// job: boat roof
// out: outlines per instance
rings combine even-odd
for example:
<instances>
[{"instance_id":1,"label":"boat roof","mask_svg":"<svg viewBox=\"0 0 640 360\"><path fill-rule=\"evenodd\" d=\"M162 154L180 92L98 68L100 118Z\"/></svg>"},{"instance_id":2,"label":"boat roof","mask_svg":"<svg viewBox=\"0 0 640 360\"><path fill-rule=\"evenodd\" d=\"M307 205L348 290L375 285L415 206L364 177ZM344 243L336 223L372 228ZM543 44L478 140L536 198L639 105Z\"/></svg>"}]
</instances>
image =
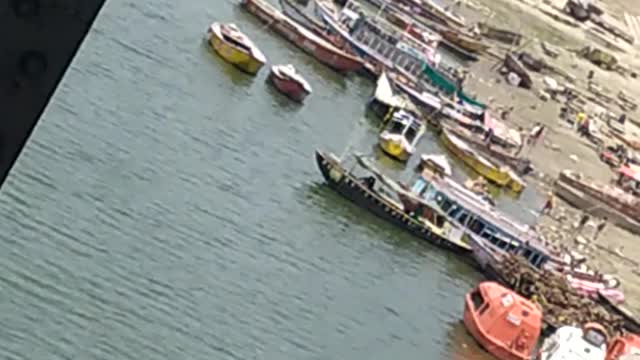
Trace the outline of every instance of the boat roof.
<instances>
[{"instance_id":1,"label":"boat roof","mask_svg":"<svg viewBox=\"0 0 640 360\"><path fill-rule=\"evenodd\" d=\"M374 93L374 97L379 101L384 103L389 106L403 109L407 109L413 111L417 111L413 105L408 99L400 95L394 94L392 86L386 73L383 71L379 78L378 77L376 88Z\"/></svg>"},{"instance_id":2,"label":"boat roof","mask_svg":"<svg viewBox=\"0 0 640 360\"><path fill-rule=\"evenodd\" d=\"M522 241L529 241L530 245L538 247L542 250L545 250L544 246L539 242L537 235L529 226L520 223L512 219L494 207L491 206L478 195L449 178L440 179L428 177L421 173L423 179L431 182L436 189L458 203L465 208L474 213L518 239Z\"/></svg>"},{"instance_id":3,"label":"boat roof","mask_svg":"<svg viewBox=\"0 0 640 360\"><path fill-rule=\"evenodd\" d=\"M450 164L447 159L446 155L426 154L422 154L421 157L421 161L426 162L430 162L441 168L445 175L450 176L452 175L452 170Z\"/></svg>"},{"instance_id":4,"label":"boat roof","mask_svg":"<svg viewBox=\"0 0 640 360\"><path fill-rule=\"evenodd\" d=\"M237 41L243 44L249 48L253 56L258 60L262 62L266 62L267 61L266 57L253 41L249 37L239 30L238 26L234 23L227 23L225 24L216 22L211 25L211 29L219 36L223 36L223 33L232 37Z\"/></svg>"},{"instance_id":5,"label":"boat roof","mask_svg":"<svg viewBox=\"0 0 640 360\"><path fill-rule=\"evenodd\" d=\"M281 73L294 80L298 82L304 87L307 92L311 93L312 89L308 82L298 73L293 65L289 64L285 65L276 65L272 67L272 70L276 71L277 73Z\"/></svg>"}]
</instances>

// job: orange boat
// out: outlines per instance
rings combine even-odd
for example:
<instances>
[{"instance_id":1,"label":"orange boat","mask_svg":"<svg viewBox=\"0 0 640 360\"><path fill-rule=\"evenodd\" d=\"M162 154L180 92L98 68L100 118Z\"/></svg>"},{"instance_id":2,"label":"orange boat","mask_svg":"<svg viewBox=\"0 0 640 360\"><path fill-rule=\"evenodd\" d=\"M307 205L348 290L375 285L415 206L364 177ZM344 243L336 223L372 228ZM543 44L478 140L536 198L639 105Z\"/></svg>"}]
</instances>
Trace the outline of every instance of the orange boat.
<instances>
[{"instance_id":1,"label":"orange boat","mask_svg":"<svg viewBox=\"0 0 640 360\"><path fill-rule=\"evenodd\" d=\"M542 312L536 305L512 291L494 282L483 282L465 296L464 324L471 334L482 347L498 359L503 360L530 360L540 335L542 326Z\"/></svg>"},{"instance_id":2,"label":"orange boat","mask_svg":"<svg viewBox=\"0 0 640 360\"><path fill-rule=\"evenodd\" d=\"M609 344L607 350L606 360L620 360L622 356L627 355L640 355L640 335L632 334L627 334L627 335L613 339Z\"/></svg>"}]
</instances>

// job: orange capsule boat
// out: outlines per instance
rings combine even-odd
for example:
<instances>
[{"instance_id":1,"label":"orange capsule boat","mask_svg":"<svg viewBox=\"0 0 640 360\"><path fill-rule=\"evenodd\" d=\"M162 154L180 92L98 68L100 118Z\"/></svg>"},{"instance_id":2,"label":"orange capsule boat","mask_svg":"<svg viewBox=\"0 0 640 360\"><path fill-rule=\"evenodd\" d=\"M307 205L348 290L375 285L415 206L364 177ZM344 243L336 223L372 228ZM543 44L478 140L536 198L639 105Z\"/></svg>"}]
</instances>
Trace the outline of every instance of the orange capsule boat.
<instances>
[{"instance_id":1,"label":"orange capsule boat","mask_svg":"<svg viewBox=\"0 0 640 360\"><path fill-rule=\"evenodd\" d=\"M640 356L640 335L632 334L627 334L627 335L615 338L610 342L607 348L606 360L620 360L624 359L624 356L633 355Z\"/></svg>"},{"instance_id":2,"label":"orange capsule boat","mask_svg":"<svg viewBox=\"0 0 640 360\"><path fill-rule=\"evenodd\" d=\"M542 312L536 305L512 291L494 282L483 282L465 296L464 324L471 334L482 347L498 359L503 360L527 360L531 359L534 348L540 336L542 325Z\"/></svg>"}]
</instances>

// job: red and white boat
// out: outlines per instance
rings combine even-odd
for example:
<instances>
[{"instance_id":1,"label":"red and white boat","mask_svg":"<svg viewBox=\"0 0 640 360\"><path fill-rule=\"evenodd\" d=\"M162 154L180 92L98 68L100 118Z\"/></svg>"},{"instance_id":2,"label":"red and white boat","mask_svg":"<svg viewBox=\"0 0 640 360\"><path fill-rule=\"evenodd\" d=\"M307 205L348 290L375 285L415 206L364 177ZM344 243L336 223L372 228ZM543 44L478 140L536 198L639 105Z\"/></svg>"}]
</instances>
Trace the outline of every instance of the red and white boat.
<instances>
[{"instance_id":1,"label":"red and white boat","mask_svg":"<svg viewBox=\"0 0 640 360\"><path fill-rule=\"evenodd\" d=\"M285 95L296 101L302 102L312 91L311 87L303 77L299 75L293 66L294 65L276 65L271 67L271 71L269 75L269 78L276 88Z\"/></svg>"},{"instance_id":2,"label":"red and white boat","mask_svg":"<svg viewBox=\"0 0 640 360\"><path fill-rule=\"evenodd\" d=\"M241 4L248 11L267 24L267 27L275 31L294 44L323 63L338 71L345 72L360 70L364 65L363 60L352 54L342 50L291 19L264 0L242 0Z\"/></svg>"}]
</instances>

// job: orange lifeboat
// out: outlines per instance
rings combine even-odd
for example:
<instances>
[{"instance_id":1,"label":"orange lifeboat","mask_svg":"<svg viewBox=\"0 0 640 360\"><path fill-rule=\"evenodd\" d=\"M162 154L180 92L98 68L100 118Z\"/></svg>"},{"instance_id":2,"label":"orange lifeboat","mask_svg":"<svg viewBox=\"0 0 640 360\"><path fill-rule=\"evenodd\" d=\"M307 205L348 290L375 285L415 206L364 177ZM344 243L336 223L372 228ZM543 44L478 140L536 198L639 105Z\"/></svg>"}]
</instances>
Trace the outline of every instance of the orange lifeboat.
<instances>
[{"instance_id":1,"label":"orange lifeboat","mask_svg":"<svg viewBox=\"0 0 640 360\"><path fill-rule=\"evenodd\" d=\"M606 360L620 360L623 356L628 355L640 355L640 335L631 334L627 334L627 335L615 338L609 343L607 350Z\"/></svg>"},{"instance_id":2,"label":"orange lifeboat","mask_svg":"<svg viewBox=\"0 0 640 360\"><path fill-rule=\"evenodd\" d=\"M464 324L473 337L478 341L483 348L500 360L526 360L531 359L534 348L539 339L542 326L542 314L540 309L528 300L494 282L483 282L465 296Z\"/></svg>"}]
</instances>

